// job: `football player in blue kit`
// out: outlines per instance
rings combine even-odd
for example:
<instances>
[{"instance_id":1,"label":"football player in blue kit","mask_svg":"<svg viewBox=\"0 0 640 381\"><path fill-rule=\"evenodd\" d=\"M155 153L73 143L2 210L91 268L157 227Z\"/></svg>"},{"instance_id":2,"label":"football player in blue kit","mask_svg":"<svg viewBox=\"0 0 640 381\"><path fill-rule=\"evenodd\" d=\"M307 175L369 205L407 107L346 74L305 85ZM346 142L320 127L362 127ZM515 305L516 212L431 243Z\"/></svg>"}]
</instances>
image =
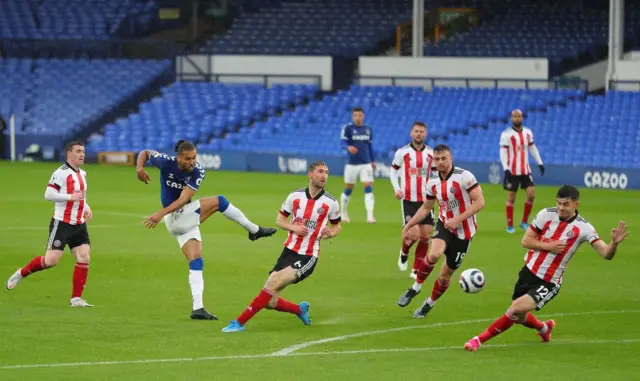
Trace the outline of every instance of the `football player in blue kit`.
<instances>
[{"instance_id":1,"label":"football player in blue kit","mask_svg":"<svg viewBox=\"0 0 640 381\"><path fill-rule=\"evenodd\" d=\"M144 150L139 153L137 161L137 178L148 185L151 179L143 167L147 161L160 169L161 189L161 200L163 209L153 214L144 221L145 227L152 229L163 219L168 230L177 240L182 251L189 263L189 283L191 288L193 303L191 318L198 320L217 320L216 316L211 314L204 309L203 300L204 283L203 278L202 239L199 226L217 211L221 212L225 217L238 223L249 232L249 239L253 241L265 237L269 237L276 233L276 229L261 227L250 221L239 209L234 206L223 196L204 197L197 200L192 200L205 177L205 171L196 160L196 147L188 141L180 140L175 146L176 156L171 156L151 150Z\"/></svg>"},{"instance_id":2,"label":"football player in blue kit","mask_svg":"<svg viewBox=\"0 0 640 381\"><path fill-rule=\"evenodd\" d=\"M365 207L367 215L367 223L376 223L374 215L374 196L373 192L374 172L376 168L375 157L372 145L373 136L371 127L364 125L364 112L362 108L357 107L352 110L352 123L343 127L341 135L341 142L342 146L347 152L348 161L345 167L344 174L345 189L340 198L342 222L350 222L350 220L347 209L352 191L357 179L359 178L364 187L365 199Z\"/></svg>"}]
</instances>

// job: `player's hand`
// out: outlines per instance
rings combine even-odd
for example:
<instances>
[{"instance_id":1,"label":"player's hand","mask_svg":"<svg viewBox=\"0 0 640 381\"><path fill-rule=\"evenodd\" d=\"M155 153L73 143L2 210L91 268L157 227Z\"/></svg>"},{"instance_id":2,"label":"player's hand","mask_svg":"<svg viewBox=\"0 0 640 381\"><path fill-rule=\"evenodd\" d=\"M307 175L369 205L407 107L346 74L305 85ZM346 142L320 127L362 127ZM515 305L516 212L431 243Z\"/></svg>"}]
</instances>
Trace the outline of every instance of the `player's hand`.
<instances>
[{"instance_id":1,"label":"player's hand","mask_svg":"<svg viewBox=\"0 0 640 381\"><path fill-rule=\"evenodd\" d=\"M617 227L611 230L612 240L614 244L618 244L624 240L624 239L629 233L627 230L627 226L625 222L624 221L620 221Z\"/></svg>"},{"instance_id":2,"label":"player's hand","mask_svg":"<svg viewBox=\"0 0 640 381\"><path fill-rule=\"evenodd\" d=\"M542 177L543 175L544 177L545 169L544 165L539 165L539 169Z\"/></svg>"},{"instance_id":3,"label":"player's hand","mask_svg":"<svg viewBox=\"0 0 640 381\"><path fill-rule=\"evenodd\" d=\"M140 181L146 183L144 184L148 184L152 181L151 180L147 172L143 169L137 169L137 176Z\"/></svg>"},{"instance_id":4,"label":"player's hand","mask_svg":"<svg viewBox=\"0 0 640 381\"><path fill-rule=\"evenodd\" d=\"M555 254L560 254L565 250L566 246L566 242L557 240L559 241L554 241L549 243L549 251Z\"/></svg>"},{"instance_id":5,"label":"player's hand","mask_svg":"<svg viewBox=\"0 0 640 381\"><path fill-rule=\"evenodd\" d=\"M84 191L74 191L71 195L70 201L79 201L84 199Z\"/></svg>"},{"instance_id":6,"label":"player's hand","mask_svg":"<svg viewBox=\"0 0 640 381\"><path fill-rule=\"evenodd\" d=\"M446 229L452 231L456 229L457 229L458 225L460 225L461 221L456 217L453 218L446 221L444 225Z\"/></svg>"},{"instance_id":7,"label":"player's hand","mask_svg":"<svg viewBox=\"0 0 640 381\"><path fill-rule=\"evenodd\" d=\"M90 222L92 219L92 212L90 208L86 207L85 211L84 212L84 218L86 222Z\"/></svg>"},{"instance_id":8,"label":"player's hand","mask_svg":"<svg viewBox=\"0 0 640 381\"><path fill-rule=\"evenodd\" d=\"M157 212L152 215L144 220L144 226L149 229L155 228L154 227L158 224L159 224L163 217L164 216L162 212Z\"/></svg>"},{"instance_id":9,"label":"player's hand","mask_svg":"<svg viewBox=\"0 0 640 381\"><path fill-rule=\"evenodd\" d=\"M308 228L307 227L303 225L296 224L292 227L291 231L299 236L306 236L309 232Z\"/></svg>"},{"instance_id":10,"label":"player's hand","mask_svg":"<svg viewBox=\"0 0 640 381\"><path fill-rule=\"evenodd\" d=\"M372 162L371 165L373 170L376 170L377 166L376 162Z\"/></svg>"},{"instance_id":11,"label":"player's hand","mask_svg":"<svg viewBox=\"0 0 640 381\"><path fill-rule=\"evenodd\" d=\"M404 196L404 192L401 190L397 190L395 193L395 198L398 200L402 199Z\"/></svg>"},{"instance_id":12,"label":"player's hand","mask_svg":"<svg viewBox=\"0 0 640 381\"><path fill-rule=\"evenodd\" d=\"M358 151L358 149L354 146L348 146L347 149L350 154L356 154Z\"/></svg>"},{"instance_id":13,"label":"player's hand","mask_svg":"<svg viewBox=\"0 0 640 381\"><path fill-rule=\"evenodd\" d=\"M328 227L324 227L326 228L323 228L320 234L321 234L321 239L329 239L334 237L329 228Z\"/></svg>"}]
</instances>

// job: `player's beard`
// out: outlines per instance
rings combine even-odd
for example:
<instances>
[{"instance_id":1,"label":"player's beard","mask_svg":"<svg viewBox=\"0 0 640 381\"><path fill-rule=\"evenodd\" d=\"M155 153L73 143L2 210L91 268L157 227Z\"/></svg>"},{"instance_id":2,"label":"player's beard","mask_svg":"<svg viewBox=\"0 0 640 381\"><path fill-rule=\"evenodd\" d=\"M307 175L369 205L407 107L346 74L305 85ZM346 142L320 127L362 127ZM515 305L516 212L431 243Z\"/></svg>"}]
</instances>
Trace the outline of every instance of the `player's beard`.
<instances>
[{"instance_id":1,"label":"player's beard","mask_svg":"<svg viewBox=\"0 0 640 381\"><path fill-rule=\"evenodd\" d=\"M513 125L515 128L520 129L522 126L522 122L515 123L514 121Z\"/></svg>"}]
</instances>

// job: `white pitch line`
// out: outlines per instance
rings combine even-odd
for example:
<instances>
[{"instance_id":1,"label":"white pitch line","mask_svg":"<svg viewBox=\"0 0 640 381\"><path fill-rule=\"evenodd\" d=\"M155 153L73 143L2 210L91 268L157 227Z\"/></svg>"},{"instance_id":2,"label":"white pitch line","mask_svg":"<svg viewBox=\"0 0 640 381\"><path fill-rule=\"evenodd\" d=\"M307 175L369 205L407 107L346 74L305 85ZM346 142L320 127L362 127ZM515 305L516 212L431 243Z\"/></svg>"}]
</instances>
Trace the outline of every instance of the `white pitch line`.
<instances>
[{"instance_id":1,"label":"white pitch line","mask_svg":"<svg viewBox=\"0 0 640 381\"><path fill-rule=\"evenodd\" d=\"M449 346L414 348L376 349L341 351L311 352L293 353L295 351L283 352L292 348L300 349L300 344L275 352L266 354L246 355L217 356L188 358L152 359L114 361L84 362L39 364L7 365L0 366L0 370L44 368L93 366L100 365L120 365L143 364L170 363L205 361L247 359L268 358L292 356L342 355L349 354L395 352L428 351L450 350L454 349L461 350L462 346ZM318 340L306 343L312 345L331 341L344 340L350 338L412 329L429 328L493 321L495 319L481 319L477 320L468 320L455 322L405 327L367 332L357 334L340 336L323 340ZM640 342L640 339L626 339L621 340L596 340L574 341L554 341L543 345L604 344L611 343L633 343ZM554 316L569 316L640 313L640 310L630 310L626 311L606 311L563 313L552 314ZM517 343L515 344L504 344L484 345L483 348L498 348L536 345L532 343ZM552 315L539 315L543 317Z\"/></svg>"},{"instance_id":2,"label":"white pitch line","mask_svg":"<svg viewBox=\"0 0 640 381\"><path fill-rule=\"evenodd\" d=\"M409 326L387 329L338 336L311 341L300 343L272 353L275 356L284 356L289 355L299 350L307 348L316 345L345 340L352 338L382 334L417 329L452 326L477 323L493 322L496 318L467 320L454 322L446 322L423 325ZM640 310L631 310L627 311L605 311L587 312L561 313L545 315L538 315L542 317L577 316L584 315L615 314L640 313Z\"/></svg>"},{"instance_id":3,"label":"white pitch line","mask_svg":"<svg viewBox=\"0 0 640 381\"><path fill-rule=\"evenodd\" d=\"M219 356L191 358L154 359L122 361L84 362L66 363L38 364L13 365L0 366L0 370L67 367L93 366L102 365L123 365L146 364L191 362L202 361L229 360L236 360L283 357L283 356L272 354L257 354L255 355ZM293 353L288 356L302 357L307 356L325 356L358 354L414 352L452 350L462 351L463 346L443 346L439 347L396 348L337 351L313 352ZM573 341L556 341L549 343L523 343L505 344L483 345L484 350L494 348L524 347L538 345L550 346L567 345L611 344L640 343L640 339L623 339L621 340L595 340Z\"/></svg>"}]
</instances>

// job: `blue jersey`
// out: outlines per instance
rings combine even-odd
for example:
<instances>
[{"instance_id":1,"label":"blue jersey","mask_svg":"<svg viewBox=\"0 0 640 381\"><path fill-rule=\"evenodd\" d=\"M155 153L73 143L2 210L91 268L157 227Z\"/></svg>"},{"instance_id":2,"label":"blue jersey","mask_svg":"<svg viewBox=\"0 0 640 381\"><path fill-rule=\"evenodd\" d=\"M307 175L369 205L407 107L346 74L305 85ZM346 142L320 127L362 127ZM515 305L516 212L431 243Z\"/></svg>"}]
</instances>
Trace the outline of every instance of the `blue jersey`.
<instances>
[{"instance_id":1,"label":"blue jersey","mask_svg":"<svg viewBox=\"0 0 640 381\"><path fill-rule=\"evenodd\" d=\"M372 143L372 139L373 137L371 128L365 125L361 126L357 126L353 124L348 124L342 128L341 141L342 147L346 150L347 146L355 146L358 150L356 154L352 154L347 151L348 159L348 164L354 165L367 164L375 161Z\"/></svg>"},{"instance_id":2,"label":"blue jersey","mask_svg":"<svg viewBox=\"0 0 640 381\"><path fill-rule=\"evenodd\" d=\"M189 187L197 191L205 176L205 170L197 163L193 170L189 172L182 171L179 167L175 157L157 152L151 152L150 157L150 162L160 169L161 189L161 200L163 207L167 207L179 198L182 191L185 186Z\"/></svg>"}]
</instances>

